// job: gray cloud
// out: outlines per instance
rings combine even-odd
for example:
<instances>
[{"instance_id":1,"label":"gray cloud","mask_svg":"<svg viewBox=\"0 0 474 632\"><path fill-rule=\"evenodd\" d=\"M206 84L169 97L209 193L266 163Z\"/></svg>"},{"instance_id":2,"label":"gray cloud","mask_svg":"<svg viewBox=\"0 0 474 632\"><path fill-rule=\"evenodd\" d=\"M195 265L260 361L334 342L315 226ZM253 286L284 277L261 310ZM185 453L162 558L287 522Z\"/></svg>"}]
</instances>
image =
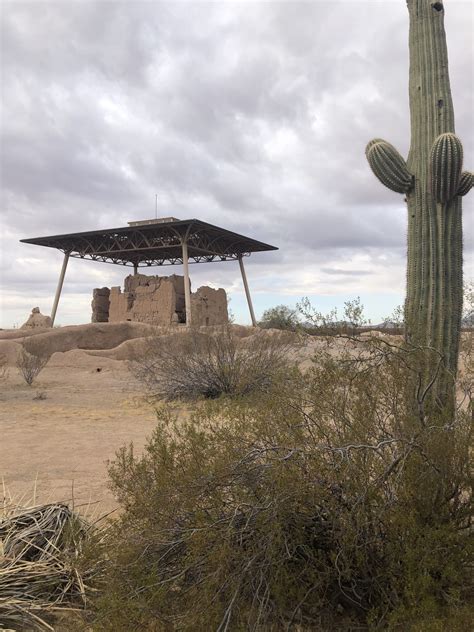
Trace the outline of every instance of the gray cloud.
<instances>
[{"instance_id":1,"label":"gray cloud","mask_svg":"<svg viewBox=\"0 0 474 632\"><path fill-rule=\"evenodd\" d=\"M51 301L61 257L55 252L17 243L19 238L123 225L129 220L153 216L156 192L160 216L196 217L280 246L279 252L253 256L246 265L254 291L279 302L298 294L357 294L393 291L395 303L403 291L406 212L402 199L379 185L363 158L366 142L377 135L388 139L406 156L409 146L407 15L404 1L394 2L247 2L243 3L133 2L4 2L1 39L3 113L1 123L2 286L2 326L21 320L30 296L43 297L46 311ZM473 166L473 134L472 10L469 2L448 2L445 11L457 131L464 143L466 169ZM75 261L68 272L62 320L75 319L81 308L87 321L90 290L97 285L119 284L125 272L117 267ZM233 295L241 290L237 265L193 266L194 286L209 282L225 286ZM473 197L464 199L466 275L473 276Z\"/></svg>"}]
</instances>

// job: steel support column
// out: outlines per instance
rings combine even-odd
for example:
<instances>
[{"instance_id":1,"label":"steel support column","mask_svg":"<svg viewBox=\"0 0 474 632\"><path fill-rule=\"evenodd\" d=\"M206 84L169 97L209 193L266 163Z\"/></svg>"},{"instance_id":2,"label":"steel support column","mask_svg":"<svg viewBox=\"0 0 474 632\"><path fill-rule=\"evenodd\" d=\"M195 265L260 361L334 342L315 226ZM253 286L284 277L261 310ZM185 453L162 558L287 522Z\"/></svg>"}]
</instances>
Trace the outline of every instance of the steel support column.
<instances>
[{"instance_id":1,"label":"steel support column","mask_svg":"<svg viewBox=\"0 0 474 632\"><path fill-rule=\"evenodd\" d=\"M55 296L52 310L51 315L52 324L54 325L56 315L59 301L62 289L69 257L69 253L65 253L58 283Z\"/></svg>"},{"instance_id":2,"label":"steel support column","mask_svg":"<svg viewBox=\"0 0 474 632\"><path fill-rule=\"evenodd\" d=\"M192 322L191 307L191 299L190 282L189 275L188 252L188 248L187 243L184 239L182 242L182 254L183 262L184 280L185 302L186 324L187 327L191 326Z\"/></svg>"},{"instance_id":3,"label":"steel support column","mask_svg":"<svg viewBox=\"0 0 474 632\"><path fill-rule=\"evenodd\" d=\"M257 322L255 316L252 303L248 284L244 266L242 256L239 256L238 259L242 277L243 282L248 305L251 318L252 324L255 328L257 326Z\"/></svg>"}]
</instances>

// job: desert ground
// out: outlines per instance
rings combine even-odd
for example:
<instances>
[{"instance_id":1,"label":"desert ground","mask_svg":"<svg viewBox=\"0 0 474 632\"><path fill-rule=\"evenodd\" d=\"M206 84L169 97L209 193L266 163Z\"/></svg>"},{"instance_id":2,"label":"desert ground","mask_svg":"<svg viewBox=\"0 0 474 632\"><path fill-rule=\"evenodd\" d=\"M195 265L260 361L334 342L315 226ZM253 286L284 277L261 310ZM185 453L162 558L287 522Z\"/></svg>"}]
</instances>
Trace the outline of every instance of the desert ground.
<instances>
[{"instance_id":1,"label":"desert ground","mask_svg":"<svg viewBox=\"0 0 474 632\"><path fill-rule=\"evenodd\" d=\"M141 451L155 424L155 412L141 385L136 382L128 369L128 360L147 345L147 337L158 332L149 325L134 323L95 324L36 331L0 330L0 356L7 362L6 373L0 381L0 483L5 500L31 504L33 494L37 503L48 501L67 501L83 512L106 513L115 510L117 505L107 483L107 463L121 446L133 442L136 451ZM50 360L31 386L27 385L16 368L16 360L22 341L26 338L48 351ZM307 344L295 350L295 358L304 367L318 346L324 345L323 338L308 338ZM234 326L235 333L242 338L255 335L255 330L249 327ZM186 415L189 409L180 405L177 414Z\"/></svg>"},{"instance_id":2,"label":"desert ground","mask_svg":"<svg viewBox=\"0 0 474 632\"><path fill-rule=\"evenodd\" d=\"M146 344L146 337L155 332L152 326L136 323L92 324L37 331L7 330L0 331L0 353L7 361L6 375L0 382L0 485L3 481L3 495L16 501L30 500L33 495L38 503L48 501L67 501L83 511L95 510L100 513L112 512L117 505L107 485L107 461L113 459L118 448L132 441L137 451L142 449L155 424L154 407L127 368L129 358ZM31 386L27 385L16 367L16 357L25 338L46 349L51 356L47 364ZM252 328L237 328L241 337L252 335ZM179 415L187 414L186 407L180 407Z\"/></svg>"},{"instance_id":3,"label":"desert ground","mask_svg":"<svg viewBox=\"0 0 474 632\"><path fill-rule=\"evenodd\" d=\"M125 361L91 355L82 349L55 353L31 387L27 385L14 366L9 367L7 378L2 382L0 396L0 476L3 480L8 495L18 498L24 495L30 497L35 491L37 501L54 500L74 501L75 505L84 507L92 501L102 513L112 510L115 504L107 485L106 465L119 447L132 441L140 450L153 428L155 420L153 407L148 404L129 373Z\"/></svg>"}]
</instances>

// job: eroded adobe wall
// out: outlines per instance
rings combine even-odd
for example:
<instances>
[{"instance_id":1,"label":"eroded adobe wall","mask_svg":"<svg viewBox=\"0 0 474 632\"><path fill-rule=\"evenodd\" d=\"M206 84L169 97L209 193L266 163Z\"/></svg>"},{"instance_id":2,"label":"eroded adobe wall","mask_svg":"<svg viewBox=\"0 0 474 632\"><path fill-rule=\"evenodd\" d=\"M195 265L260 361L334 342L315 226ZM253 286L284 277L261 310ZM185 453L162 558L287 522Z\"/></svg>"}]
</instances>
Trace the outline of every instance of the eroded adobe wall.
<instances>
[{"instance_id":1,"label":"eroded adobe wall","mask_svg":"<svg viewBox=\"0 0 474 632\"><path fill-rule=\"evenodd\" d=\"M128 321L147 323L155 325L166 326L174 324L185 323L184 277L176 275L166 277L139 275L130 275L125 278L123 292L120 287L94 289L92 305L93 311L92 322L110 322L114 323ZM226 292L222 289L215 290L209 287L201 287L196 292L191 294L192 323L197 326L226 324L228 321Z\"/></svg>"},{"instance_id":2,"label":"eroded adobe wall","mask_svg":"<svg viewBox=\"0 0 474 632\"><path fill-rule=\"evenodd\" d=\"M39 307L34 307L28 319L20 328L22 330L35 329L52 328L52 321L50 317L46 315L41 314Z\"/></svg>"},{"instance_id":3,"label":"eroded adobe wall","mask_svg":"<svg viewBox=\"0 0 474 632\"><path fill-rule=\"evenodd\" d=\"M110 292L110 288L104 287L102 288L96 288L93 290L92 309L92 322L108 322L109 318Z\"/></svg>"},{"instance_id":4,"label":"eroded adobe wall","mask_svg":"<svg viewBox=\"0 0 474 632\"><path fill-rule=\"evenodd\" d=\"M228 323L227 297L224 288L214 289L207 286L202 286L196 292L191 294L191 301L192 323L196 326L201 326L220 325Z\"/></svg>"},{"instance_id":5,"label":"eroded adobe wall","mask_svg":"<svg viewBox=\"0 0 474 632\"><path fill-rule=\"evenodd\" d=\"M166 326L177 322L184 321L184 283L183 278L176 275L168 277L150 276L139 274L137 275L129 275L124 282L124 292L118 287L111 288L110 297L109 322L134 321Z\"/></svg>"}]
</instances>

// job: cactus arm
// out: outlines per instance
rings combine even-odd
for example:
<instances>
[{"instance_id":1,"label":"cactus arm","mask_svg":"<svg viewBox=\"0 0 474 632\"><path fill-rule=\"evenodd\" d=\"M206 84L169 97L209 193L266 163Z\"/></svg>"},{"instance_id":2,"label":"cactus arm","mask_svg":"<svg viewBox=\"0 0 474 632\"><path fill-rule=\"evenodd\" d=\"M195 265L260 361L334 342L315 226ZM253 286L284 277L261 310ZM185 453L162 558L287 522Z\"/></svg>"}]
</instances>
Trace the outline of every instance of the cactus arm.
<instances>
[{"instance_id":1,"label":"cactus arm","mask_svg":"<svg viewBox=\"0 0 474 632\"><path fill-rule=\"evenodd\" d=\"M385 186L394 191L400 193L404 193L408 192L412 184L412 175L408 170L405 161L393 145L381 139L374 139L367 144L366 151L366 156L370 166L375 175Z\"/></svg>"},{"instance_id":2,"label":"cactus arm","mask_svg":"<svg viewBox=\"0 0 474 632\"><path fill-rule=\"evenodd\" d=\"M460 140L452 133L445 133L438 136L434 141L430 157L430 180L432 197L436 202L436 228L437 240L435 252L435 263L437 275L436 284L433 289L436 308L433 314L433 328L430 343L442 352L446 359L446 366L453 367L453 351L457 352L457 343L453 343L461 333L456 330L459 328L456 296L463 290L458 285L460 277L457 272L458 253L462 252L462 236L457 232L461 224L461 218L458 214L459 204L453 203L458 191L461 176L463 152ZM458 266L462 269L462 260Z\"/></svg>"},{"instance_id":3,"label":"cactus arm","mask_svg":"<svg viewBox=\"0 0 474 632\"><path fill-rule=\"evenodd\" d=\"M455 134L449 133L445 133L437 137L432 147L430 159L430 177L432 193L436 200L440 202L448 202L454 198L457 193L460 181L462 168L463 151L461 142Z\"/></svg>"},{"instance_id":4,"label":"cactus arm","mask_svg":"<svg viewBox=\"0 0 474 632\"><path fill-rule=\"evenodd\" d=\"M461 196L465 196L471 189L474 185L474 173L465 171L461 173L461 175L458 188L456 194L456 195Z\"/></svg>"}]
</instances>

